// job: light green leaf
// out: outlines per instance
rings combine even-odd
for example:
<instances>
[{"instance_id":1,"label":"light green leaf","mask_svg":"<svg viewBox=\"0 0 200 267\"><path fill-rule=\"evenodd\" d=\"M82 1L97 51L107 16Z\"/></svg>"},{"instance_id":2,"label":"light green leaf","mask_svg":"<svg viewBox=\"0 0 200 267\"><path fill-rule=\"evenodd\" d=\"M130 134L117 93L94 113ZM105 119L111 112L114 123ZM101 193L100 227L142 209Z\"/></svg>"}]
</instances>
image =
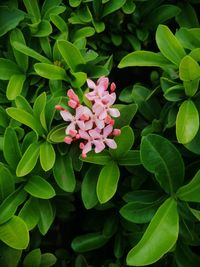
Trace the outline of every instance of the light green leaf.
<instances>
[{"instance_id":1,"label":"light green leaf","mask_svg":"<svg viewBox=\"0 0 200 267\"><path fill-rule=\"evenodd\" d=\"M76 182L75 175L73 170L72 161L71 157L68 155L63 156L57 155L55 163L53 169L54 177L57 183L60 188L67 192L72 192L74 191L76 186Z\"/></svg>"},{"instance_id":2,"label":"light green leaf","mask_svg":"<svg viewBox=\"0 0 200 267\"><path fill-rule=\"evenodd\" d=\"M0 240L1 240L9 246L15 249L26 249L29 243L29 233L26 225L23 220L19 217L15 216L13 216L10 220L0 226Z\"/></svg>"},{"instance_id":3,"label":"light green leaf","mask_svg":"<svg viewBox=\"0 0 200 267\"><path fill-rule=\"evenodd\" d=\"M8 59L2 58L0 58L0 80L9 80L13 75L17 75L22 74L22 72L18 66L12 61Z\"/></svg>"},{"instance_id":4,"label":"light green leaf","mask_svg":"<svg viewBox=\"0 0 200 267\"><path fill-rule=\"evenodd\" d=\"M36 175L31 177L30 177L27 183L25 184L24 189L27 192L34 197L44 199L49 199L55 196L55 191L49 182L42 178L43 177L37 176Z\"/></svg>"},{"instance_id":5,"label":"light green leaf","mask_svg":"<svg viewBox=\"0 0 200 267\"><path fill-rule=\"evenodd\" d=\"M71 43L67 41L63 40L60 40L57 42L58 48L63 58L67 64L70 69L74 72L78 71L77 70L77 66L83 64L85 64L85 61L77 47ZM73 57L71 56L73 53Z\"/></svg>"},{"instance_id":6,"label":"light green leaf","mask_svg":"<svg viewBox=\"0 0 200 267\"><path fill-rule=\"evenodd\" d=\"M115 149L109 149L109 151L111 155L114 159L119 159L124 157L131 148L133 146L134 140L134 133L131 127L127 126L125 126L121 128L121 133L120 135L115 137L114 139L117 145L117 148Z\"/></svg>"},{"instance_id":7,"label":"light green leaf","mask_svg":"<svg viewBox=\"0 0 200 267\"><path fill-rule=\"evenodd\" d=\"M184 164L181 156L179 152L173 144L165 138L155 134L150 134L142 138L141 146L140 149L141 161L144 166L149 172L154 173L155 177L159 183L162 188L168 193L173 194L182 184L184 176Z\"/></svg>"},{"instance_id":8,"label":"light green leaf","mask_svg":"<svg viewBox=\"0 0 200 267\"><path fill-rule=\"evenodd\" d=\"M122 68L132 66L144 66L159 67L163 68L164 67L173 67L171 63L161 54L148 51L144 51L140 50L142 51L137 51L130 53L124 57L123 57L118 66L120 68Z\"/></svg>"},{"instance_id":9,"label":"light green leaf","mask_svg":"<svg viewBox=\"0 0 200 267\"><path fill-rule=\"evenodd\" d=\"M45 130L47 130L46 119L45 115L46 99L46 93L44 92L38 96L35 101L33 107L33 111L35 116L41 123L41 124Z\"/></svg>"},{"instance_id":10,"label":"light green leaf","mask_svg":"<svg viewBox=\"0 0 200 267\"><path fill-rule=\"evenodd\" d=\"M119 179L120 175L120 172L117 164L115 164L117 163L113 161L106 164L102 169L99 176L97 184L97 195L98 199L101 204L105 203L111 199L114 195L116 192Z\"/></svg>"},{"instance_id":11,"label":"light green leaf","mask_svg":"<svg viewBox=\"0 0 200 267\"><path fill-rule=\"evenodd\" d=\"M189 99L187 100L185 100L181 105L178 112L176 120L176 135L179 143L186 144L193 140L193 139L197 133L199 128L199 116L198 111L193 101Z\"/></svg>"},{"instance_id":12,"label":"light green leaf","mask_svg":"<svg viewBox=\"0 0 200 267\"><path fill-rule=\"evenodd\" d=\"M0 203L2 203L2 201L14 191L15 187L15 183L14 178L8 169L2 164L0 164Z\"/></svg>"},{"instance_id":13,"label":"light green leaf","mask_svg":"<svg viewBox=\"0 0 200 267\"><path fill-rule=\"evenodd\" d=\"M21 92L26 78L26 76L22 74L19 74L11 76L9 81L8 84L6 92L6 95L9 100L13 100L19 95L20 95Z\"/></svg>"},{"instance_id":14,"label":"light green leaf","mask_svg":"<svg viewBox=\"0 0 200 267\"><path fill-rule=\"evenodd\" d=\"M60 143L64 142L64 137L66 136L65 132L66 128L66 124L63 124L59 125L53 128L52 129L49 133L47 137L47 140L50 142L56 143Z\"/></svg>"},{"instance_id":15,"label":"light green leaf","mask_svg":"<svg viewBox=\"0 0 200 267\"><path fill-rule=\"evenodd\" d=\"M157 211L147 228L142 238L136 246L130 250L127 256L127 260L126 261L128 265L133 266L143 266L152 264L157 261L173 247L177 240L179 231L179 219L177 209L177 203L173 198L169 198L163 203Z\"/></svg>"},{"instance_id":16,"label":"light green leaf","mask_svg":"<svg viewBox=\"0 0 200 267\"><path fill-rule=\"evenodd\" d=\"M37 204L34 198L30 197L25 203L24 205L21 209L18 215L18 216L22 218L26 224L29 231L33 229L37 224L39 220L39 214L37 208Z\"/></svg>"},{"instance_id":17,"label":"light green leaf","mask_svg":"<svg viewBox=\"0 0 200 267\"><path fill-rule=\"evenodd\" d=\"M96 153L93 151L92 151L88 153L86 158L83 158L81 155L80 158L81 160L85 162L101 165L106 165L109 161L113 160L112 159L109 152L106 150L105 150L100 153Z\"/></svg>"},{"instance_id":18,"label":"light green leaf","mask_svg":"<svg viewBox=\"0 0 200 267\"><path fill-rule=\"evenodd\" d=\"M33 35L35 37L47 37L51 34L53 30L51 25L49 21L44 19L42 20L41 21L38 26L37 32L33 32L32 36Z\"/></svg>"},{"instance_id":19,"label":"light green leaf","mask_svg":"<svg viewBox=\"0 0 200 267\"><path fill-rule=\"evenodd\" d=\"M68 76L67 78L66 71L64 69L58 66L52 64L44 63L37 63L33 65L36 72L38 75L47 79L54 80L63 80L68 81Z\"/></svg>"},{"instance_id":20,"label":"light green leaf","mask_svg":"<svg viewBox=\"0 0 200 267\"><path fill-rule=\"evenodd\" d=\"M40 146L40 162L42 167L44 171L46 171L50 170L53 166L54 165L56 156L55 153L53 146L48 142L43 142Z\"/></svg>"},{"instance_id":21,"label":"light green leaf","mask_svg":"<svg viewBox=\"0 0 200 267\"><path fill-rule=\"evenodd\" d=\"M41 258L41 262L39 267L48 267L55 266L56 261L57 261L56 257L51 253L45 253L43 254L42 254Z\"/></svg>"},{"instance_id":22,"label":"light green leaf","mask_svg":"<svg viewBox=\"0 0 200 267\"><path fill-rule=\"evenodd\" d=\"M191 56L187 55L181 60L179 68L179 75L181 80L186 81L194 80L198 78L200 78L200 67L199 65Z\"/></svg>"},{"instance_id":23,"label":"light green leaf","mask_svg":"<svg viewBox=\"0 0 200 267\"><path fill-rule=\"evenodd\" d=\"M179 188L176 194L181 200L191 202L196 202L200 203L200 170L199 170L191 181L187 184Z\"/></svg>"},{"instance_id":24,"label":"light green leaf","mask_svg":"<svg viewBox=\"0 0 200 267\"><path fill-rule=\"evenodd\" d=\"M40 147L38 142L33 142L35 143L30 144L28 148L27 148L20 161L17 167L16 171L16 175L19 177L25 176L26 175L32 171L36 164L39 156L40 151Z\"/></svg>"},{"instance_id":25,"label":"light green leaf","mask_svg":"<svg viewBox=\"0 0 200 267\"><path fill-rule=\"evenodd\" d=\"M45 235L48 231L50 227L53 222L55 215L54 211L53 210L52 206L49 200L38 199L38 203L37 206L40 217L38 224L38 227L42 235Z\"/></svg>"},{"instance_id":26,"label":"light green leaf","mask_svg":"<svg viewBox=\"0 0 200 267\"><path fill-rule=\"evenodd\" d=\"M185 51L182 46L179 42L178 40L173 34L167 26L163 25L159 25L156 32L156 41L159 48L162 54L169 60L176 65L179 66L180 63L182 58L186 55Z\"/></svg>"}]
</instances>

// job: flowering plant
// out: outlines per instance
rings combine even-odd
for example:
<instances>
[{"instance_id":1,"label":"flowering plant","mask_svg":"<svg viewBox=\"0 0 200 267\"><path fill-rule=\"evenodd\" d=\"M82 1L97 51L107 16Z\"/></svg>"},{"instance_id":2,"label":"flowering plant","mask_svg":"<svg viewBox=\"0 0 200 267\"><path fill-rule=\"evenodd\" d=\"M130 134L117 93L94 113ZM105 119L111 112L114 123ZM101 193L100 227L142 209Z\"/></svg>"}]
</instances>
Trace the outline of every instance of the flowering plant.
<instances>
[{"instance_id":1,"label":"flowering plant","mask_svg":"<svg viewBox=\"0 0 200 267\"><path fill-rule=\"evenodd\" d=\"M105 149L106 145L112 149L116 149L117 145L115 141L109 137L116 136L120 135L120 129L113 129L114 123L115 122L113 118L119 117L120 113L118 109L112 107L116 99L116 95L115 91L116 87L115 83L111 83L109 93L109 79L106 77L100 77L95 84L92 80L88 79L87 82L88 87L93 90L90 92L85 94L86 98L90 101L92 105L91 109L88 107L81 104L79 98L75 93L73 89L68 89L67 96L69 97L68 106L72 108L76 112L73 114L58 104L55 109L59 110L63 120L70 123L65 130L66 136L64 139L64 143L70 144L74 141L79 139L83 139L83 142L80 143L80 149L82 149L82 157L85 158L90 150L91 152L93 145L95 148L95 152L99 153Z\"/></svg>"}]
</instances>

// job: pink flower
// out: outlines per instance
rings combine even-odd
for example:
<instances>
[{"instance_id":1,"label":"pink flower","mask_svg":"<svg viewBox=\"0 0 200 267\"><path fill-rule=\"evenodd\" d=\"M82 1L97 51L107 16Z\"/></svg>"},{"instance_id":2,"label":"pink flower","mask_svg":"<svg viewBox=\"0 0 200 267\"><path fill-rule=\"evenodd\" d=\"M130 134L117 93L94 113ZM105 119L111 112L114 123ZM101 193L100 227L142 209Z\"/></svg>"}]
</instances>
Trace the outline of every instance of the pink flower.
<instances>
[{"instance_id":1,"label":"pink flower","mask_svg":"<svg viewBox=\"0 0 200 267\"><path fill-rule=\"evenodd\" d=\"M75 109L76 108L80 105L80 102L78 97L73 90L74 89L69 89L67 93L67 95L69 98L68 104L71 108Z\"/></svg>"}]
</instances>

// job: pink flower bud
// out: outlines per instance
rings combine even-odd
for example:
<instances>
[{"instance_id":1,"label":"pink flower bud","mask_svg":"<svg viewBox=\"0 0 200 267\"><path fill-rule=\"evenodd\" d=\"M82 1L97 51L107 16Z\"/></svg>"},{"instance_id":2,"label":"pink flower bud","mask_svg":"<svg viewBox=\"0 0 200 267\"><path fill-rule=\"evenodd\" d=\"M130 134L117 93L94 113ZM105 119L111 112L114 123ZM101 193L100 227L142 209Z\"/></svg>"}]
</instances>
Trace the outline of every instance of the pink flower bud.
<instances>
[{"instance_id":1,"label":"pink flower bud","mask_svg":"<svg viewBox=\"0 0 200 267\"><path fill-rule=\"evenodd\" d=\"M77 133L77 131L73 129L71 129L70 128L69 133L72 137L75 137Z\"/></svg>"},{"instance_id":2,"label":"pink flower bud","mask_svg":"<svg viewBox=\"0 0 200 267\"><path fill-rule=\"evenodd\" d=\"M71 144L72 140L72 138L68 136L67 135L64 139L64 142L67 144Z\"/></svg>"},{"instance_id":3,"label":"pink flower bud","mask_svg":"<svg viewBox=\"0 0 200 267\"><path fill-rule=\"evenodd\" d=\"M112 132L113 136L119 136L121 134L121 130L119 129L114 129L113 134Z\"/></svg>"},{"instance_id":4,"label":"pink flower bud","mask_svg":"<svg viewBox=\"0 0 200 267\"><path fill-rule=\"evenodd\" d=\"M69 89L67 93L67 95L68 97L76 102L79 102L79 98L78 97L73 90L74 89Z\"/></svg>"},{"instance_id":5,"label":"pink flower bud","mask_svg":"<svg viewBox=\"0 0 200 267\"><path fill-rule=\"evenodd\" d=\"M79 146L81 150L82 149L83 150L85 145L83 145L85 144L81 142Z\"/></svg>"},{"instance_id":6,"label":"pink flower bud","mask_svg":"<svg viewBox=\"0 0 200 267\"><path fill-rule=\"evenodd\" d=\"M113 81L110 86L111 93L112 92L114 92L116 88L116 85Z\"/></svg>"},{"instance_id":7,"label":"pink flower bud","mask_svg":"<svg viewBox=\"0 0 200 267\"><path fill-rule=\"evenodd\" d=\"M88 121L90 117L88 115L84 114L82 114L80 118L80 120L87 121Z\"/></svg>"},{"instance_id":8,"label":"pink flower bud","mask_svg":"<svg viewBox=\"0 0 200 267\"><path fill-rule=\"evenodd\" d=\"M80 134L76 134L75 138L76 136L76 139L80 139Z\"/></svg>"},{"instance_id":9,"label":"pink flower bud","mask_svg":"<svg viewBox=\"0 0 200 267\"><path fill-rule=\"evenodd\" d=\"M55 108L56 110L63 111L65 110L62 106L58 105L56 105Z\"/></svg>"},{"instance_id":10,"label":"pink flower bud","mask_svg":"<svg viewBox=\"0 0 200 267\"><path fill-rule=\"evenodd\" d=\"M82 157L85 158L88 156L84 153L82 153Z\"/></svg>"},{"instance_id":11,"label":"pink flower bud","mask_svg":"<svg viewBox=\"0 0 200 267\"><path fill-rule=\"evenodd\" d=\"M74 109L77 108L77 102L71 99L68 101L68 105L72 108Z\"/></svg>"}]
</instances>

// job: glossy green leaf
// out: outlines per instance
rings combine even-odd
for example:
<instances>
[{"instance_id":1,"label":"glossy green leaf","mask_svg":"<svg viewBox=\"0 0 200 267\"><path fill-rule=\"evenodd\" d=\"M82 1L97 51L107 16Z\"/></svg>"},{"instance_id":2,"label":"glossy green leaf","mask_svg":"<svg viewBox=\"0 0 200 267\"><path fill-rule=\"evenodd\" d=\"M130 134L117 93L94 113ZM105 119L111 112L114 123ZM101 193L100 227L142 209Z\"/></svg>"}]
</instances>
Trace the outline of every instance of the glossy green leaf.
<instances>
[{"instance_id":1,"label":"glossy green leaf","mask_svg":"<svg viewBox=\"0 0 200 267\"><path fill-rule=\"evenodd\" d=\"M183 83L185 90L185 94L190 97L194 96L198 90L199 86L200 79L198 77L197 79L189 81L183 81Z\"/></svg>"},{"instance_id":2,"label":"glossy green leaf","mask_svg":"<svg viewBox=\"0 0 200 267\"><path fill-rule=\"evenodd\" d=\"M136 104L132 104L126 105L118 104L120 105L115 105L114 107L119 109L120 113L120 117L116 118L115 121L115 128L120 128L122 127L130 124L137 111L138 106Z\"/></svg>"},{"instance_id":3,"label":"glossy green leaf","mask_svg":"<svg viewBox=\"0 0 200 267\"><path fill-rule=\"evenodd\" d=\"M8 127L5 132L4 137L4 142L3 147L4 147L3 151L4 157L7 162L10 166L11 168L15 170L22 156L17 135L14 129L10 127Z\"/></svg>"},{"instance_id":4,"label":"glossy green leaf","mask_svg":"<svg viewBox=\"0 0 200 267\"><path fill-rule=\"evenodd\" d=\"M118 159L122 158L126 155L133 145L134 141L134 133L131 127L127 126L125 126L121 128L121 133L120 135L115 137L114 139L117 145L117 148L115 149L109 149L109 151L111 155L114 159Z\"/></svg>"},{"instance_id":5,"label":"glossy green leaf","mask_svg":"<svg viewBox=\"0 0 200 267\"><path fill-rule=\"evenodd\" d=\"M49 199L55 196L55 191L49 182L47 181L43 178L35 175L35 176L30 177L28 181L25 185L24 188L24 190L34 197L44 199Z\"/></svg>"},{"instance_id":6,"label":"glossy green leaf","mask_svg":"<svg viewBox=\"0 0 200 267\"><path fill-rule=\"evenodd\" d=\"M72 37L73 40L75 41L79 39L89 37L94 35L95 33L95 31L93 27L89 27L88 25L88 27L84 27L79 29L76 31L75 32Z\"/></svg>"},{"instance_id":7,"label":"glossy green leaf","mask_svg":"<svg viewBox=\"0 0 200 267\"><path fill-rule=\"evenodd\" d=\"M51 25L49 21L44 19L42 19L38 26L38 28L36 32L33 32L32 36L33 35L35 37L47 37L51 34L53 30Z\"/></svg>"},{"instance_id":8,"label":"glossy green leaf","mask_svg":"<svg viewBox=\"0 0 200 267\"><path fill-rule=\"evenodd\" d=\"M97 186L96 191L97 189L97 195L98 199L101 204L105 203L111 199L114 195L116 192L119 179L120 175L120 172L117 164L113 161L109 162L104 166L101 171L98 179Z\"/></svg>"},{"instance_id":9,"label":"glossy green leaf","mask_svg":"<svg viewBox=\"0 0 200 267\"><path fill-rule=\"evenodd\" d=\"M4 5L0 7L0 19L1 17L0 24L0 36L2 36L12 29L16 28L17 25L24 19L25 15L25 14L22 10L15 8L10 9L8 6Z\"/></svg>"},{"instance_id":10,"label":"glossy green leaf","mask_svg":"<svg viewBox=\"0 0 200 267\"><path fill-rule=\"evenodd\" d=\"M0 80L9 80L13 75L17 75L22 74L22 73L18 66L12 61L10 59L0 58Z\"/></svg>"},{"instance_id":11,"label":"glossy green leaf","mask_svg":"<svg viewBox=\"0 0 200 267\"><path fill-rule=\"evenodd\" d=\"M50 17L51 20L56 27L63 33L68 34L68 26L63 18L61 18L61 16L53 14L51 14Z\"/></svg>"},{"instance_id":12,"label":"glossy green leaf","mask_svg":"<svg viewBox=\"0 0 200 267\"><path fill-rule=\"evenodd\" d=\"M123 157L118 159L117 161L119 165L126 166L136 166L141 164L140 155L140 151L138 150L131 150L127 152Z\"/></svg>"},{"instance_id":13,"label":"glossy green leaf","mask_svg":"<svg viewBox=\"0 0 200 267\"><path fill-rule=\"evenodd\" d=\"M163 56L159 53L156 53L148 51L137 51L130 53L124 57L123 57L118 66L120 68L135 66L142 66L161 67L170 67L171 65L171 63Z\"/></svg>"},{"instance_id":14,"label":"glossy green leaf","mask_svg":"<svg viewBox=\"0 0 200 267\"><path fill-rule=\"evenodd\" d=\"M20 95L16 97L15 101L16 107L22 109L28 113L31 113L29 114L34 115L32 108L30 104L26 98L21 95Z\"/></svg>"},{"instance_id":15,"label":"glossy green leaf","mask_svg":"<svg viewBox=\"0 0 200 267\"><path fill-rule=\"evenodd\" d=\"M47 140L51 141L49 142L58 143L62 143L64 141L64 137L66 136L65 132L66 128L66 124L62 124L60 125L59 125L53 128L52 129L49 133L47 137Z\"/></svg>"},{"instance_id":16,"label":"glossy green leaf","mask_svg":"<svg viewBox=\"0 0 200 267\"><path fill-rule=\"evenodd\" d=\"M10 220L0 226L0 240L1 240L9 246L15 249L26 249L29 243L29 233L26 225L23 220L19 217L15 216L13 216Z\"/></svg>"},{"instance_id":17,"label":"glossy green leaf","mask_svg":"<svg viewBox=\"0 0 200 267\"><path fill-rule=\"evenodd\" d=\"M163 25L159 25L156 32L156 41L159 48L162 54L169 60L176 65L179 66L180 63L182 59L186 54L182 46L179 42L178 40L173 34L167 26Z\"/></svg>"},{"instance_id":18,"label":"glossy green leaf","mask_svg":"<svg viewBox=\"0 0 200 267\"><path fill-rule=\"evenodd\" d=\"M67 192L73 192L75 189L76 185L76 181L74 172L72 164L72 160L70 156L68 155L63 156L57 155L55 163L53 169L54 177L56 182L60 188Z\"/></svg>"},{"instance_id":19,"label":"glossy green leaf","mask_svg":"<svg viewBox=\"0 0 200 267\"><path fill-rule=\"evenodd\" d=\"M55 256L51 253L45 253L41 255L41 260L40 267L48 267L55 266L55 264L57 260Z\"/></svg>"},{"instance_id":20,"label":"glossy green leaf","mask_svg":"<svg viewBox=\"0 0 200 267\"><path fill-rule=\"evenodd\" d=\"M46 93L44 92L38 96L35 101L33 106L33 110L35 117L37 117L44 129L47 130L46 119L45 115L46 99Z\"/></svg>"},{"instance_id":21,"label":"glossy green leaf","mask_svg":"<svg viewBox=\"0 0 200 267\"><path fill-rule=\"evenodd\" d=\"M49 200L39 199L38 198L38 202L37 206L38 210L40 216L38 224L38 227L42 235L45 235L48 231L53 222L55 215L51 204Z\"/></svg>"},{"instance_id":22,"label":"glossy green leaf","mask_svg":"<svg viewBox=\"0 0 200 267\"><path fill-rule=\"evenodd\" d=\"M11 43L14 48L18 51L22 53L43 63L51 63L51 61L45 57L41 55L35 50L31 48L20 42L16 41L15 41Z\"/></svg>"},{"instance_id":23,"label":"glossy green leaf","mask_svg":"<svg viewBox=\"0 0 200 267\"><path fill-rule=\"evenodd\" d=\"M0 208L0 224L2 224L9 220L15 213L19 205L23 203L25 201L27 194L24 190L18 189L17 190L13 192L5 198L5 200L1 203Z\"/></svg>"},{"instance_id":24,"label":"glossy green leaf","mask_svg":"<svg viewBox=\"0 0 200 267\"><path fill-rule=\"evenodd\" d=\"M83 180L81 187L81 195L83 203L86 209L90 209L94 207L98 202L98 200L96 192L96 187L99 174L100 170L98 167L94 166L93 166L89 168L84 177Z\"/></svg>"},{"instance_id":25,"label":"glossy green leaf","mask_svg":"<svg viewBox=\"0 0 200 267\"><path fill-rule=\"evenodd\" d=\"M188 81L198 79L196 78L200 78L200 67L199 65L191 56L187 55L182 59L180 63L179 70L180 79L184 81Z\"/></svg>"},{"instance_id":26,"label":"glossy green leaf","mask_svg":"<svg viewBox=\"0 0 200 267\"><path fill-rule=\"evenodd\" d=\"M157 211L147 228L142 238L136 246L129 251L126 261L128 265L133 266L143 266L152 264L157 261L173 247L176 242L178 237L179 227L179 219L177 209L177 204L175 200L170 198L163 203Z\"/></svg>"},{"instance_id":27,"label":"glossy green leaf","mask_svg":"<svg viewBox=\"0 0 200 267\"><path fill-rule=\"evenodd\" d=\"M11 77L8 84L7 88L6 95L9 100L13 100L17 97L16 96L20 95L21 91L22 91L23 87L26 77L26 76L22 74L17 74L19 75L15 75L11 76Z\"/></svg>"},{"instance_id":28,"label":"glossy green leaf","mask_svg":"<svg viewBox=\"0 0 200 267\"><path fill-rule=\"evenodd\" d=\"M44 171L46 171L50 170L53 166L55 162L56 154L55 156L55 151L52 145L48 142L43 142L40 146L40 162L42 167Z\"/></svg>"},{"instance_id":29,"label":"glossy green leaf","mask_svg":"<svg viewBox=\"0 0 200 267\"><path fill-rule=\"evenodd\" d=\"M182 184L184 176L184 165L183 160L179 152L173 144L165 138L154 134L150 134L142 138L141 146L140 149L141 161L144 166L149 172L154 173L155 177L159 183L162 188L168 193L173 194Z\"/></svg>"},{"instance_id":30,"label":"glossy green leaf","mask_svg":"<svg viewBox=\"0 0 200 267\"><path fill-rule=\"evenodd\" d=\"M23 0L23 2L29 15L30 15L33 23L36 22L38 22L39 21L41 17L39 7L37 0Z\"/></svg>"},{"instance_id":31,"label":"glossy green leaf","mask_svg":"<svg viewBox=\"0 0 200 267\"><path fill-rule=\"evenodd\" d=\"M162 199L159 199L153 202L142 202L136 201L130 202L125 205L120 209L120 213L125 219L134 223L148 223L153 217L159 207L162 203Z\"/></svg>"},{"instance_id":32,"label":"glossy green leaf","mask_svg":"<svg viewBox=\"0 0 200 267\"><path fill-rule=\"evenodd\" d=\"M106 239L101 233L97 232L98 233L90 233L80 236L79 236L72 240L72 241L71 245L73 250L77 252L81 253L94 250L99 248L103 246L107 241L107 237Z\"/></svg>"},{"instance_id":33,"label":"glossy green leaf","mask_svg":"<svg viewBox=\"0 0 200 267\"><path fill-rule=\"evenodd\" d=\"M119 9L125 4L126 0L122 0L114 1L116 0L111 0L109 1L104 5L102 17L106 16L114 12Z\"/></svg>"},{"instance_id":34,"label":"glossy green leaf","mask_svg":"<svg viewBox=\"0 0 200 267\"><path fill-rule=\"evenodd\" d=\"M14 191L15 187L15 183L14 178L8 169L9 168L7 168L1 164L0 165L0 203L8 196Z\"/></svg>"},{"instance_id":35,"label":"glossy green leaf","mask_svg":"<svg viewBox=\"0 0 200 267\"><path fill-rule=\"evenodd\" d=\"M28 56L23 53L22 53L18 51L13 47L13 51L17 64L22 68L24 72L26 72L28 68ZM16 28L11 32L10 37L10 42L12 46L12 43L16 41L21 43L25 45L26 45L25 39L21 30L17 28Z\"/></svg>"},{"instance_id":36,"label":"glossy green leaf","mask_svg":"<svg viewBox=\"0 0 200 267\"><path fill-rule=\"evenodd\" d=\"M7 108L6 111L7 112L9 116L18 121L26 125L38 133L39 135L43 133L44 131L44 130L41 125L34 116L26 111L20 108L10 107L11 108Z\"/></svg>"},{"instance_id":37,"label":"glossy green leaf","mask_svg":"<svg viewBox=\"0 0 200 267\"><path fill-rule=\"evenodd\" d=\"M81 160L85 162L101 165L105 165L110 161L112 160L110 153L106 150L105 150L100 153L96 153L93 151L92 151L88 153L86 158L83 158L81 155L80 158Z\"/></svg>"},{"instance_id":38,"label":"glossy green leaf","mask_svg":"<svg viewBox=\"0 0 200 267\"><path fill-rule=\"evenodd\" d=\"M58 66L52 64L44 63L36 63L34 66L34 68L36 72L38 75L47 79L56 80L68 80L66 73L66 71L62 68Z\"/></svg>"},{"instance_id":39,"label":"glossy green leaf","mask_svg":"<svg viewBox=\"0 0 200 267\"><path fill-rule=\"evenodd\" d=\"M23 267L38 267L40 266L41 258L41 252L39 248L38 248L36 249L35 249L28 253L24 259L23 263Z\"/></svg>"},{"instance_id":40,"label":"glossy green leaf","mask_svg":"<svg viewBox=\"0 0 200 267\"><path fill-rule=\"evenodd\" d=\"M200 203L200 171L198 171L192 180L187 184L179 188L177 192L177 195L181 200L191 202L196 202Z\"/></svg>"},{"instance_id":41,"label":"glossy green leaf","mask_svg":"<svg viewBox=\"0 0 200 267\"><path fill-rule=\"evenodd\" d=\"M70 69L74 72L76 72L77 66L83 64L85 64L85 62L80 52L76 46L71 43L67 41L61 40L59 40L57 44L58 46L58 48L63 58L67 64ZM71 56L73 53L73 57Z\"/></svg>"},{"instance_id":42,"label":"glossy green leaf","mask_svg":"<svg viewBox=\"0 0 200 267\"><path fill-rule=\"evenodd\" d=\"M19 263L22 254L22 250L14 249L1 242L0 249L0 253L1 255L0 260L0 264L1 266L10 267L17 267Z\"/></svg>"},{"instance_id":43,"label":"glossy green leaf","mask_svg":"<svg viewBox=\"0 0 200 267\"><path fill-rule=\"evenodd\" d=\"M199 128L199 116L198 111L193 101L189 99L183 102L179 108L179 109L176 120L176 135L179 143L186 144L193 140L193 139L197 133Z\"/></svg>"},{"instance_id":44,"label":"glossy green leaf","mask_svg":"<svg viewBox=\"0 0 200 267\"><path fill-rule=\"evenodd\" d=\"M24 176L31 172L35 166L37 162L39 155L40 151L40 147L38 142L35 142L30 145L29 146L23 155L17 167L16 172L17 176L20 177Z\"/></svg>"},{"instance_id":45,"label":"glossy green leaf","mask_svg":"<svg viewBox=\"0 0 200 267\"><path fill-rule=\"evenodd\" d=\"M75 88L79 88L84 85L84 84L86 81L87 77L86 73L82 72L78 72L74 73L71 72L72 78L70 82L73 87Z\"/></svg>"},{"instance_id":46,"label":"glossy green leaf","mask_svg":"<svg viewBox=\"0 0 200 267\"><path fill-rule=\"evenodd\" d=\"M18 215L18 216L22 218L26 224L29 231L33 229L37 224L39 220L39 215L37 207L37 205L34 198L30 197L25 203L21 209Z\"/></svg>"}]
</instances>

